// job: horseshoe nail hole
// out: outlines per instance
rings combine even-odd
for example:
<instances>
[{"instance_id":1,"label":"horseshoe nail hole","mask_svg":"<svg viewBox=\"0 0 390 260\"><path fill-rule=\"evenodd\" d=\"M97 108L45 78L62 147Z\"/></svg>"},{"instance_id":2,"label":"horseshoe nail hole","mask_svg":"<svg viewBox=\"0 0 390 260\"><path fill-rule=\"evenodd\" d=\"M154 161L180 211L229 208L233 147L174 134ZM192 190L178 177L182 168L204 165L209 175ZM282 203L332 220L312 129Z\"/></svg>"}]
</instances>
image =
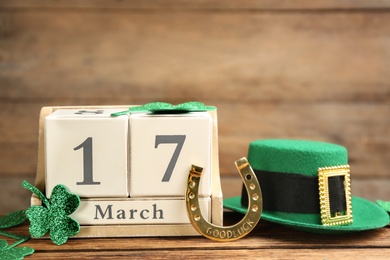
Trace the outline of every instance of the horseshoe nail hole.
<instances>
[{"instance_id":1,"label":"horseshoe nail hole","mask_svg":"<svg viewBox=\"0 0 390 260\"><path fill-rule=\"evenodd\" d=\"M258 210L258 206L257 205L253 205L252 207L252 211L255 212L259 211Z\"/></svg>"},{"instance_id":2,"label":"horseshoe nail hole","mask_svg":"<svg viewBox=\"0 0 390 260\"><path fill-rule=\"evenodd\" d=\"M191 210L193 211L197 210L197 206L193 204L191 206Z\"/></svg>"},{"instance_id":3,"label":"horseshoe nail hole","mask_svg":"<svg viewBox=\"0 0 390 260\"><path fill-rule=\"evenodd\" d=\"M195 221L199 221L200 219L200 215L196 214L195 216L194 214L194 219Z\"/></svg>"},{"instance_id":4,"label":"horseshoe nail hole","mask_svg":"<svg viewBox=\"0 0 390 260\"><path fill-rule=\"evenodd\" d=\"M259 198L258 194L256 193L255 192L252 196L252 199L255 201L257 201Z\"/></svg>"},{"instance_id":5,"label":"horseshoe nail hole","mask_svg":"<svg viewBox=\"0 0 390 260\"><path fill-rule=\"evenodd\" d=\"M250 180L252 179L252 176L249 174L248 173L245 177L245 179L249 181Z\"/></svg>"},{"instance_id":6,"label":"horseshoe nail hole","mask_svg":"<svg viewBox=\"0 0 390 260\"><path fill-rule=\"evenodd\" d=\"M256 186L254 185L256 184L251 183L250 185L250 189L253 190L254 190Z\"/></svg>"},{"instance_id":7,"label":"horseshoe nail hole","mask_svg":"<svg viewBox=\"0 0 390 260\"><path fill-rule=\"evenodd\" d=\"M197 184L193 181L190 181L189 186L190 188L194 188L196 185Z\"/></svg>"},{"instance_id":8,"label":"horseshoe nail hole","mask_svg":"<svg viewBox=\"0 0 390 260\"><path fill-rule=\"evenodd\" d=\"M194 199L195 198L195 194L192 192L190 192L188 196L189 196L190 199Z\"/></svg>"}]
</instances>

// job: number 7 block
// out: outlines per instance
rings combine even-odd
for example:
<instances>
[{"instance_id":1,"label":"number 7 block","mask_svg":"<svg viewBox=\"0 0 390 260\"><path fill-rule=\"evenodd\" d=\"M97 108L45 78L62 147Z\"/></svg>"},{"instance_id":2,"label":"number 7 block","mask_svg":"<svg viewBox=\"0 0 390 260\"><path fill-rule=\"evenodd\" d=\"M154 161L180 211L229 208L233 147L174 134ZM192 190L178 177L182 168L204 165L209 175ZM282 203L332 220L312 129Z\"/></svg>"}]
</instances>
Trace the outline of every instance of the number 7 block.
<instances>
[{"instance_id":1,"label":"number 7 block","mask_svg":"<svg viewBox=\"0 0 390 260\"><path fill-rule=\"evenodd\" d=\"M118 112L118 109L92 109L88 110L80 109L64 109L62 110L57 110L46 117L45 122L46 181L46 196L49 198L55 185L62 184L66 186L72 193L76 193L81 197L128 197L128 169L127 165L128 145L128 116L110 117L111 113Z\"/></svg>"},{"instance_id":2,"label":"number 7 block","mask_svg":"<svg viewBox=\"0 0 390 260\"><path fill-rule=\"evenodd\" d=\"M131 167L130 176L130 197L141 197L178 196L183 197L185 194L188 172L192 164L201 165L204 167L205 171L202 177L199 195L201 197L209 197L211 194L211 148L212 118L208 112L197 112L195 113L171 114L160 114L156 115L144 113L130 115L130 163Z\"/></svg>"}]
</instances>

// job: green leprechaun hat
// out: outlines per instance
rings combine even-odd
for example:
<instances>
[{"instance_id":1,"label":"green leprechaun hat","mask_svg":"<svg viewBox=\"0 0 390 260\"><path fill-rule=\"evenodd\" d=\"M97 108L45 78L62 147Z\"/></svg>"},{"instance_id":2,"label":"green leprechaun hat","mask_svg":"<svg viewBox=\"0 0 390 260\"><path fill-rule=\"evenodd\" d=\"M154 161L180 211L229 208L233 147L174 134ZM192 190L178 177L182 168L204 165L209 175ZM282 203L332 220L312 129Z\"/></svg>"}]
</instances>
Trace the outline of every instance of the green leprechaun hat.
<instances>
[{"instance_id":1,"label":"green leprechaun hat","mask_svg":"<svg viewBox=\"0 0 390 260\"><path fill-rule=\"evenodd\" d=\"M263 202L262 219L310 232L321 233L339 233L374 229L383 227L389 224L389 215L385 210L372 202L358 197L351 197L350 178L347 149L342 146L330 143L301 140L269 139L265 140L258 140L249 144L248 160L258 179L262 190ZM245 187L241 196L224 199L224 207L245 214L247 210L248 198Z\"/></svg>"}]
</instances>

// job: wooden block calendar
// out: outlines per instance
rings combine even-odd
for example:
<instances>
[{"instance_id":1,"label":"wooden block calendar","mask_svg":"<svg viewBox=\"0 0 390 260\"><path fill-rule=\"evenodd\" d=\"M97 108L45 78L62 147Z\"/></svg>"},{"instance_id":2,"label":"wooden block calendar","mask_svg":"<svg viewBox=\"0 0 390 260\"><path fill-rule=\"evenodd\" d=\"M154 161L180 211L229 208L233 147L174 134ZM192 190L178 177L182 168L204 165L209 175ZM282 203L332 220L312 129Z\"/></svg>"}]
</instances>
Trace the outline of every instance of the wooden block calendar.
<instances>
[{"instance_id":1,"label":"wooden block calendar","mask_svg":"<svg viewBox=\"0 0 390 260\"><path fill-rule=\"evenodd\" d=\"M219 172L218 150L217 115L216 110L181 113L168 113L156 114L147 112L126 114L113 117L111 114L126 110L131 106L89 106L67 107L42 107L40 118L38 163L35 186L49 198L53 187L58 184L64 184L69 191L80 196L81 200L80 206L71 216L81 224L81 230L77 237L185 236L198 234L189 221L186 210L185 198L186 182L191 164L203 166L205 171L202 177L199 195L199 201L203 216L215 225L222 225L222 195ZM42 204L37 197L32 196L32 205Z\"/></svg>"}]
</instances>

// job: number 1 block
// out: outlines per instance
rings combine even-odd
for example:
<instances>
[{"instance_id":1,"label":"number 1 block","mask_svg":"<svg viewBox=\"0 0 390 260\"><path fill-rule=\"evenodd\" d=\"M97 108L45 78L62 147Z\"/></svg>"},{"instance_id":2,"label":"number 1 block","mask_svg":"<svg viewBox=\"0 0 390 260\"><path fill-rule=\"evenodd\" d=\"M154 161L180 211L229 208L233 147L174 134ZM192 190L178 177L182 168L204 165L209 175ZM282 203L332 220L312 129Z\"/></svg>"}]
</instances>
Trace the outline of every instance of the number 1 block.
<instances>
[{"instance_id":1,"label":"number 1 block","mask_svg":"<svg viewBox=\"0 0 390 260\"><path fill-rule=\"evenodd\" d=\"M207 112L190 113L163 115L155 115L143 113L130 115L130 163L131 167L130 180L130 197L185 196L186 184L189 171L192 164L200 165L205 169L201 181L199 193L199 197L209 197L211 194L211 144L212 122L211 115Z\"/></svg>"},{"instance_id":2,"label":"number 1 block","mask_svg":"<svg viewBox=\"0 0 390 260\"><path fill-rule=\"evenodd\" d=\"M110 114L119 111L115 109L91 110L64 109L56 111L46 117L45 122L46 171L46 196L49 198L55 185L62 184L66 186L72 193L76 193L81 197L128 197L127 159L128 135L128 116L111 117Z\"/></svg>"}]
</instances>

